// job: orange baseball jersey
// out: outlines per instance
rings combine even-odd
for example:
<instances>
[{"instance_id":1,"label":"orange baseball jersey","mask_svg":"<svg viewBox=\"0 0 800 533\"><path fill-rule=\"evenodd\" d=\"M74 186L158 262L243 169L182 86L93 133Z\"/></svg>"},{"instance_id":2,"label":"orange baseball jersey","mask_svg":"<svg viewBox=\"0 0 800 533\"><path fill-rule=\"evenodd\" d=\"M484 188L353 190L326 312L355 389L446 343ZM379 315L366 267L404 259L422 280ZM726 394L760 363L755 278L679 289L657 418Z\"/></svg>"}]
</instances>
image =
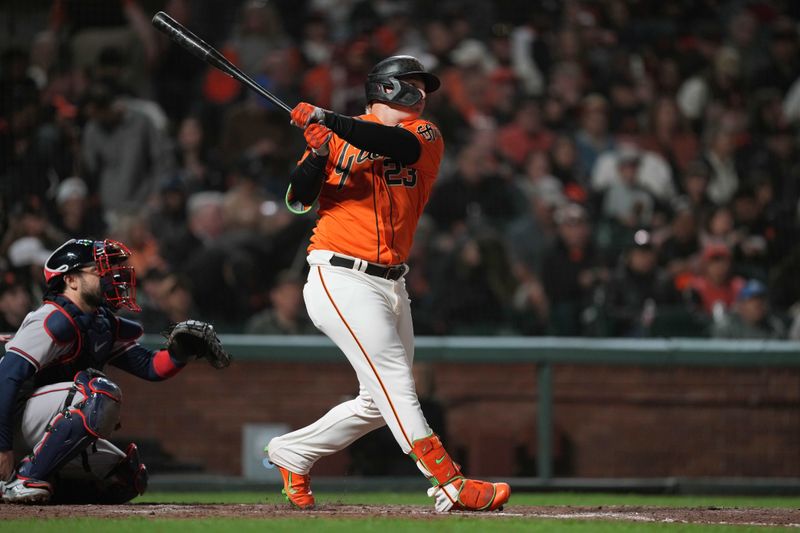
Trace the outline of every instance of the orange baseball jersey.
<instances>
[{"instance_id":1,"label":"orange baseball jersey","mask_svg":"<svg viewBox=\"0 0 800 533\"><path fill-rule=\"evenodd\" d=\"M444 144L438 129L431 123L422 118L397 124L415 135L420 140L421 154L417 162L411 165L404 165L397 161L355 147L334 134L329 143L330 154L326 165L324 181L318 200L319 219L313 232L308 250L329 250L381 264L392 265L403 263L407 259L417 225L428 199L442 159ZM286 200L291 209L296 212L307 212L311 206L306 206L300 211L292 209L291 185ZM354 117L364 121L380 122L373 114ZM308 149L302 159L309 155Z\"/></svg>"}]
</instances>

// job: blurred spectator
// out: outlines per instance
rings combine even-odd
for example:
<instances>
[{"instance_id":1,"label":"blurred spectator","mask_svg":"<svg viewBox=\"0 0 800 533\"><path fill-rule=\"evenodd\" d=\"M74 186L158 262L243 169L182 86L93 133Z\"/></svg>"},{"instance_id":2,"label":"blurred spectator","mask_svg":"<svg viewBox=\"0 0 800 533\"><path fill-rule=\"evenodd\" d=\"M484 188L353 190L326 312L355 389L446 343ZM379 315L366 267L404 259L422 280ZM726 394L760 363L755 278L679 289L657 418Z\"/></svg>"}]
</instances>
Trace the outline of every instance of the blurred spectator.
<instances>
[{"instance_id":1,"label":"blurred spectator","mask_svg":"<svg viewBox=\"0 0 800 533\"><path fill-rule=\"evenodd\" d=\"M531 25L520 25L513 29L510 36L510 43L511 63L517 77L521 80L525 93L532 96L541 96L545 91L545 79L543 66L547 52L546 46L543 42L542 36Z\"/></svg>"},{"instance_id":2,"label":"blurred spectator","mask_svg":"<svg viewBox=\"0 0 800 533\"><path fill-rule=\"evenodd\" d=\"M619 179L610 185L603 195L603 205L602 210L603 216L625 227L649 227L652 221L654 205L653 199L647 191L640 187L637 181L637 173L641 162L639 152L635 149L623 148L619 150L617 158L617 171Z\"/></svg>"},{"instance_id":3,"label":"blurred spectator","mask_svg":"<svg viewBox=\"0 0 800 533\"><path fill-rule=\"evenodd\" d=\"M509 326L511 315L511 299L515 288L515 284L505 243L495 235L486 233L475 237L467 235L453 251L441 270L442 278L436 280L437 296L434 301L437 309L435 315L439 323L439 334L465 335L489 335L513 333Z\"/></svg>"},{"instance_id":4,"label":"blurred spectator","mask_svg":"<svg viewBox=\"0 0 800 533\"><path fill-rule=\"evenodd\" d=\"M98 190L102 207L109 212L128 206L141 207L157 189L158 184L166 180L174 171L174 161L171 154L169 139L160 134L146 116L125 107L110 86L97 83L90 88L87 96L85 109L88 119L82 136L82 154L87 176L93 186Z\"/></svg>"},{"instance_id":5,"label":"blurred spectator","mask_svg":"<svg viewBox=\"0 0 800 533\"><path fill-rule=\"evenodd\" d=\"M162 183L156 198L156 205L150 217L151 227L157 228L157 237L160 242L171 242L184 232L187 222L186 208L187 194L182 179L175 177Z\"/></svg>"},{"instance_id":6,"label":"blurred spectator","mask_svg":"<svg viewBox=\"0 0 800 533\"><path fill-rule=\"evenodd\" d=\"M559 179L567 191L567 195L574 201L581 202L586 200L588 185L587 179L588 175L580 166L577 150L574 140L570 137L562 134L555 138L550 155L550 165L552 175Z\"/></svg>"},{"instance_id":7,"label":"blurred spectator","mask_svg":"<svg viewBox=\"0 0 800 533\"><path fill-rule=\"evenodd\" d=\"M7 251L12 242L24 237L33 237L42 243L44 247L53 249L66 240L65 236L50 222L45 204L39 196L29 196L15 203L10 212L10 222L8 228L3 237L1 249Z\"/></svg>"},{"instance_id":8,"label":"blurred spectator","mask_svg":"<svg viewBox=\"0 0 800 533\"><path fill-rule=\"evenodd\" d=\"M44 197L44 193L60 178L64 178L73 171L74 161L70 150L72 140L56 122L47 122L45 110L40 101L41 95L33 80L23 76L19 79L9 79L9 72L0 72L0 139L0 206L8 212L18 200L31 196ZM5 57L3 63L10 59Z\"/></svg>"},{"instance_id":9,"label":"blurred spectator","mask_svg":"<svg viewBox=\"0 0 800 533\"><path fill-rule=\"evenodd\" d=\"M137 304L141 307L141 311L135 315L137 321L141 323L146 333L165 331L170 324L170 320L161 307L162 303L161 298L161 287L165 278L168 274L165 270L152 269L145 273L137 273Z\"/></svg>"},{"instance_id":10,"label":"blurred spectator","mask_svg":"<svg viewBox=\"0 0 800 533\"><path fill-rule=\"evenodd\" d=\"M710 200L717 205L727 204L732 198L739 186L739 175L735 159L735 145L732 131L722 127L717 127L710 130L704 156L711 169L709 185L707 190Z\"/></svg>"},{"instance_id":11,"label":"blurred spectator","mask_svg":"<svg viewBox=\"0 0 800 533\"><path fill-rule=\"evenodd\" d=\"M698 159L691 162L684 171L681 182L682 189L685 193L684 198L688 203L701 222L707 219L714 207L708 195L708 187L710 176L710 168L706 162Z\"/></svg>"},{"instance_id":12,"label":"blurred spectator","mask_svg":"<svg viewBox=\"0 0 800 533\"><path fill-rule=\"evenodd\" d=\"M653 152L640 150L634 143L625 142L619 144L615 150L607 152L599 156L592 170L591 181L593 190L598 193L604 192L615 183L620 183L620 160L631 161L636 160L636 183L643 189L650 193L656 200L666 203L670 202L676 195L672 179L671 171L665 160L659 155Z\"/></svg>"},{"instance_id":13,"label":"blurred spectator","mask_svg":"<svg viewBox=\"0 0 800 533\"><path fill-rule=\"evenodd\" d=\"M741 75L740 55L733 47L720 47L714 57L713 64L704 72L687 79L681 86L677 95L677 102L684 115L692 121L699 121L703 119L703 115L717 106L740 108L745 105Z\"/></svg>"},{"instance_id":14,"label":"blurred spectator","mask_svg":"<svg viewBox=\"0 0 800 533\"><path fill-rule=\"evenodd\" d=\"M729 206L718 206L712 210L706 219L701 234L701 244L704 246L710 244L724 244L730 249L735 248L739 243L741 239L741 234L735 228L735 221L732 210Z\"/></svg>"},{"instance_id":15,"label":"blurred spectator","mask_svg":"<svg viewBox=\"0 0 800 533\"><path fill-rule=\"evenodd\" d=\"M283 271L277 277L274 284L269 292L269 307L249 319L245 327L245 333L275 335L299 335L319 333L308 317L302 304L303 298L302 294L303 280L297 275L288 271Z\"/></svg>"},{"instance_id":16,"label":"blurred spectator","mask_svg":"<svg viewBox=\"0 0 800 533\"><path fill-rule=\"evenodd\" d=\"M230 184L228 190L224 193L223 208L224 224L228 233L241 233L243 238L257 243L257 247L269 250L272 266L279 271L282 264L291 262L297 250L296 240L304 235L307 230L308 219L295 216L283 207L283 196L286 192L284 183L278 195L265 190L261 183L265 170L262 158L243 158L228 178ZM293 257L288 261L284 261L287 255Z\"/></svg>"},{"instance_id":17,"label":"blurred spectator","mask_svg":"<svg viewBox=\"0 0 800 533\"><path fill-rule=\"evenodd\" d=\"M784 16L779 16L772 23L769 32L769 41L767 63L763 68L758 71L754 77L754 84L759 87L773 87L785 94L795 80L800 69L800 58L798 58L798 40L797 21Z\"/></svg>"},{"instance_id":18,"label":"blurred spectator","mask_svg":"<svg viewBox=\"0 0 800 533\"><path fill-rule=\"evenodd\" d=\"M732 274L731 261L731 252L728 246L721 244L709 244L703 249L701 272L690 280L688 289L699 301L700 306L706 314L717 319L733 304L737 295L745 283L744 279Z\"/></svg>"},{"instance_id":19,"label":"blurred spectator","mask_svg":"<svg viewBox=\"0 0 800 533\"><path fill-rule=\"evenodd\" d=\"M330 60L335 48L329 37L329 27L328 22L323 16L315 16L306 21L303 30L304 40L300 45L300 53L305 64L304 72L300 84L301 100L312 102L316 105L326 109L333 109L334 73L335 68L343 68L337 60L335 67Z\"/></svg>"},{"instance_id":20,"label":"blurred spectator","mask_svg":"<svg viewBox=\"0 0 800 533\"><path fill-rule=\"evenodd\" d=\"M203 124L199 117L192 115L186 117L181 121L177 131L176 144L177 174L182 182L181 186L190 193L205 190L224 190L225 184L220 157L216 149L211 146Z\"/></svg>"},{"instance_id":21,"label":"blurred spectator","mask_svg":"<svg viewBox=\"0 0 800 533\"><path fill-rule=\"evenodd\" d=\"M135 268L136 274L145 275L150 269L161 270L166 269L166 263L160 254L158 242L153 233L150 226L150 218L147 211L137 210L120 211L109 231L109 237L125 243L132 253L127 264Z\"/></svg>"},{"instance_id":22,"label":"blurred spectator","mask_svg":"<svg viewBox=\"0 0 800 533\"><path fill-rule=\"evenodd\" d=\"M190 196L186 204L187 224L182 231L161 240L160 254L174 271L181 271L189 262L192 255L205 246L213 245L223 234L225 230L223 208L224 198L223 193L208 191L196 193Z\"/></svg>"},{"instance_id":23,"label":"blurred spectator","mask_svg":"<svg viewBox=\"0 0 800 533\"><path fill-rule=\"evenodd\" d=\"M614 140L608 129L608 101L600 94L589 94L582 100L580 110L580 127L575 135L575 142L581 169L589 175L594 167L597 159L601 154L614 148Z\"/></svg>"},{"instance_id":24,"label":"blurred spectator","mask_svg":"<svg viewBox=\"0 0 800 533\"><path fill-rule=\"evenodd\" d=\"M538 102L531 100L527 100L519 106L511 123L501 128L497 134L497 150L514 165L521 169L527 157L531 152L548 152L553 144L553 134L544 128L541 119L541 112Z\"/></svg>"},{"instance_id":25,"label":"blurred spectator","mask_svg":"<svg viewBox=\"0 0 800 533\"><path fill-rule=\"evenodd\" d=\"M239 163L229 179L231 186L224 194L223 209L224 225L230 231L242 230L259 231L263 223L265 214L262 210L268 198L259 185L259 180L263 178L264 166L260 158L243 158ZM272 199L276 212L278 208L276 201Z\"/></svg>"},{"instance_id":26,"label":"blurred spectator","mask_svg":"<svg viewBox=\"0 0 800 533\"><path fill-rule=\"evenodd\" d=\"M257 72L261 70L262 62L264 58L270 51L288 46L289 42L285 30L285 26L275 5L265 0L248 0L243 3L240 15L233 29L231 38L224 48L227 53L231 53L229 59L239 66L245 72Z\"/></svg>"},{"instance_id":27,"label":"blurred spectator","mask_svg":"<svg viewBox=\"0 0 800 533\"><path fill-rule=\"evenodd\" d=\"M456 171L449 177L442 177L433 189L431 198L426 209L441 231L452 232L454 228L472 225L480 226L485 224L501 226L515 215L513 209L509 209L509 205L516 205L512 187L498 173L498 166L492 154L476 147L461 150Z\"/></svg>"},{"instance_id":28,"label":"blurred spectator","mask_svg":"<svg viewBox=\"0 0 800 533\"><path fill-rule=\"evenodd\" d=\"M628 243L618 266L611 278L605 298L604 317L609 323L606 331L609 336L636 337L647 337L656 314L658 305L662 299L662 281L659 277L657 254L650 233L644 229L639 229L633 234L633 238Z\"/></svg>"},{"instance_id":29,"label":"blurred spectator","mask_svg":"<svg viewBox=\"0 0 800 533\"><path fill-rule=\"evenodd\" d=\"M756 279L750 279L739 291L732 309L712 326L712 336L716 338L739 339L785 339L787 334L785 325L779 318L770 312L767 296L767 288L762 282Z\"/></svg>"},{"instance_id":30,"label":"blurred spectator","mask_svg":"<svg viewBox=\"0 0 800 533\"><path fill-rule=\"evenodd\" d=\"M55 0L52 4L50 15L51 30L57 33L62 32L68 34L71 55L74 59L76 68L87 69L94 65L102 49L109 46L132 53L131 69L128 82L140 90L146 85L145 68L154 63L157 56L157 48L154 29L150 23L150 18L136 0L121 2L109 2L102 0Z\"/></svg>"},{"instance_id":31,"label":"blurred spectator","mask_svg":"<svg viewBox=\"0 0 800 533\"><path fill-rule=\"evenodd\" d=\"M283 111L277 109L262 97L250 92L244 101L229 108L225 114L220 141L223 160L227 167L233 167L241 157L262 158L265 164L265 179L279 181L284 184L289 171L291 147L303 138L293 131Z\"/></svg>"},{"instance_id":32,"label":"blurred spectator","mask_svg":"<svg viewBox=\"0 0 800 533\"><path fill-rule=\"evenodd\" d=\"M766 235L772 235L775 231L768 231L769 226L764 214L756 198L755 190L750 187L743 187L738 190L731 203L731 210L739 240L733 251L737 272L749 278L756 278L765 279L767 275L769 256L769 242Z\"/></svg>"},{"instance_id":33,"label":"blurred spectator","mask_svg":"<svg viewBox=\"0 0 800 533\"><path fill-rule=\"evenodd\" d=\"M663 157L671 167L674 179L699 155L699 145L697 137L691 130L688 123L682 115L674 99L667 96L662 96L653 103L649 117L649 127L641 138L640 145L643 149L657 153Z\"/></svg>"},{"instance_id":34,"label":"blurred spectator","mask_svg":"<svg viewBox=\"0 0 800 533\"><path fill-rule=\"evenodd\" d=\"M187 281L179 275L172 274L165 277L158 286L157 291L159 308L164 314L170 323L176 323L184 321L188 319L196 314L195 306L193 300Z\"/></svg>"},{"instance_id":35,"label":"blurred spectator","mask_svg":"<svg viewBox=\"0 0 800 533\"><path fill-rule=\"evenodd\" d=\"M60 183L56 191L56 204L58 212L57 226L68 238L84 238L103 239L105 231L105 224L102 218L102 212L89 206L88 188L85 182L79 177L70 177Z\"/></svg>"},{"instance_id":36,"label":"blurred spectator","mask_svg":"<svg viewBox=\"0 0 800 533\"><path fill-rule=\"evenodd\" d=\"M26 236L13 241L9 247L7 253L9 265L21 283L36 301L40 301L44 291L44 281L43 266L53 250L46 249L39 237Z\"/></svg>"},{"instance_id":37,"label":"blurred spectator","mask_svg":"<svg viewBox=\"0 0 800 533\"><path fill-rule=\"evenodd\" d=\"M535 182L524 182L519 184L519 192L526 202L525 209L508 227L505 234L508 242L511 243L510 250L512 259L522 267L532 273L541 274L542 265L545 254L552 244L555 237L553 218L555 210L568 202L562 191L561 183L552 177L546 177Z\"/></svg>"},{"instance_id":38,"label":"blurred spectator","mask_svg":"<svg viewBox=\"0 0 800 533\"><path fill-rule=\"evenodd\" d=\"M33 301L23 282L12 271L0 272L0 333L14 333L21 325L25 317L33 308Z\"/></svg>"},{"instance_id":39,"label":"blurred spectator","mask_svg":"<svg viewBox=\"0 0 800 533\"><path fill-rule=\"evenodd\" d=\"M91 78L95 81L112 87L121 105L126 108L146 116L157 131L163 135L167 133L168 119L164 111L156 101L136 95L129 87L125 81L128 68L127 57L125 51L114 47L106 47L101 50L95 66L91 72Z\"/></svg>"},{"instance_id":40,"label":"blurred spectator","mask_svg":"<svg viewBox=\"0 0 800 533\"><path fill-rule=\"evenodd\" d=\"M600 263L591 240L592 228L587 211L578 204L570 203L559 208L555 214L558 236L555 244L545 257L542 272L542 279L551 307L551 328L553 334L569 336L580 335L582 331L581 315L583 310L592 303L594 288L608 281L609 273L606 267Z\"/></svg>"},{"instance_id":41,"label":"blurred spectator","mask_svg":"<svg viewBox=\"0 0 800 533\"><path fill-rule=\"evenodd\" d=\"M670 226L662 237L663 241L659 247L659 264L664 269L666 274L672 277L676 288L681 291L685 289L695 269L700 250L699 231L697 217L690 203L684 200L673 203L673 216Z\"/></svg>"}]
</instances>

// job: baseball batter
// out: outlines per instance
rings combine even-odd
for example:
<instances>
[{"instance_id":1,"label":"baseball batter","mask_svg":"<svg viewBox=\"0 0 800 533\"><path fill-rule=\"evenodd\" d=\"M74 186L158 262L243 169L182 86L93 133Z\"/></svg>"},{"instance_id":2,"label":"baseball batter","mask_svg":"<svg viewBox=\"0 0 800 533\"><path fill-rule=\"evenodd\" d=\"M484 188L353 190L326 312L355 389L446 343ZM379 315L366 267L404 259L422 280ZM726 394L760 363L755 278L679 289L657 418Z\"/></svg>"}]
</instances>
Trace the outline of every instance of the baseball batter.
<instances>
[{"instance_id":1,"label":"baseball batter","mask_svg":"<svg viewBox=\"0 0 800 533\"><path fill-rule=\"evenodd\" d=\"M6 503L123 503L144 492L149 479L133 442L123 452L106 440L118 426L122 397L121 389L103 374L102 369L108 363L146 380L160 381L176 375L192 356L204 355L214 366L224 366L228 360L210 326L196 321L189 321L176 325L164 350L152 351L136 342L144 331L138 323L116 316L113 311L122 307L138 311L135 296L135 271L125 264L131 253L123 244L112 240L98 241L73 239L63 244L49 257L44 268L47 287L43 305L30 313L6 346L6 352L0 361L0 495ZM22 459L15 468L15 450Z\"/></svg>"},{"instance_id":2,"label":"baseball batter","mask_svg":"<svg viewBox=\"0 0 800 533\"><path fill-rule=\"evenodd\" d=\"M309 473L317 459L341 450L368 432L387 424L404 453L409 455L433 486L428 492L440 512L452 510L489 511L499 509L509 499L510 489L507 483L489 483L465 478L425 420L418 400L412 373L414 342L410 304L404 280L407 259L417 225L437 175L444 147L438 128L421 117L427 94L438 89L440 81L411 56L393 56L376 64L366 82L367 114L349 118L302 102L292 110L292 123L303 129L308 147L292 176L286 199L290 209L305 213L317 201L319 217L308 250L309 276L303 291L308 313L315 325L339 346L356 372L359 383L359 397L336 406L313 424L271 440L265 449L270 461L278 467L284 479L284 492L291 503L303 510L314 506Z\"/></svg>"}]
</instances>

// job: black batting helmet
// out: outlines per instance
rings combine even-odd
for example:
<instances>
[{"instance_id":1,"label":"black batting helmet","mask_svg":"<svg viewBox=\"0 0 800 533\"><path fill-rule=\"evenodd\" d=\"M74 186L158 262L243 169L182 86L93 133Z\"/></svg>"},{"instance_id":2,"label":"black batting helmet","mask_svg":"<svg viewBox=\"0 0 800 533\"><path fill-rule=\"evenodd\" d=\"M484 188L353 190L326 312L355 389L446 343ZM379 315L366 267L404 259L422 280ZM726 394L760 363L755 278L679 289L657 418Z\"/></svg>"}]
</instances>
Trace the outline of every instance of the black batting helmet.
<instances>
[{"instance_id":1,"label":"black batting helmet","mask_svg":"<svg viewBox=\"0 0 800 533\"><path fill-rule=\"evenodd\" d=\"M47 260L44 266L44 277L51 292L62 283L63 275L86 266L96 266L106 302L113 308L126 307L134 311L140 311L135 299L136 278L133 267L123 265L131 255L130 250L120 242L109 239L98 241L87 239L71 239L56 249Z\"/></svg>"},{"instance_id":2,"label":"black batting helmet","mask_svg":"<svg viewBox=\"0 0 800 533\"><path fill-rule=\"evenodd\" d=\"M405 106L411 106L420 101L422 95L413 85L403 82L402 78L413 76L420 77L424 83L426 93L435 92L440 86L440 81L438 77L428 72L419 60L409 55L397 55L385 59L376 64L368 75L365 85L367 103L374 101L390 102Z\"/></svg>"}]
</instances>

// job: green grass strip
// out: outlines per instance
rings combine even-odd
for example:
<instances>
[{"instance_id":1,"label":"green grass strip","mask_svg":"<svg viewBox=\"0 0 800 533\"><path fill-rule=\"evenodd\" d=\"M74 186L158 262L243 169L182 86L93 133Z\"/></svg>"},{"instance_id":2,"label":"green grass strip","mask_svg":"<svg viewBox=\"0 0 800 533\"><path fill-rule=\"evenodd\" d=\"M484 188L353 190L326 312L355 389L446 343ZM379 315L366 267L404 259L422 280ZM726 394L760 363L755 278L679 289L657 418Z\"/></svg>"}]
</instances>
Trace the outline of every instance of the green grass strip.
<instances>
[{"instance_id":1,"label":"green grass strip","mask_svg":"<svg viewBox=\"0 0 800 533\"><path fill-rule=\"evenodd\" d=\"M246 533L250 532L291 533L301 532L342 533L414 533L421 531L432 531L448 533L487 533L504 532L517 533L647 533L654 532L677 533L681 532L694 533L708 532L717 533L758 533L788 531L783 528L739 526L719 526L630 522L517 519L497 518L470 518L456 517L421 520L386 518L340 519L267 519L261 520L201 519L187 520L165 519L151 519L136 517L128 519L93 519L85 518L42 520L5 520L0 523L0 532L51 533L62 533L69 530L82 531L124 533L210 533Z\"/></svg>"}]
</instances>

